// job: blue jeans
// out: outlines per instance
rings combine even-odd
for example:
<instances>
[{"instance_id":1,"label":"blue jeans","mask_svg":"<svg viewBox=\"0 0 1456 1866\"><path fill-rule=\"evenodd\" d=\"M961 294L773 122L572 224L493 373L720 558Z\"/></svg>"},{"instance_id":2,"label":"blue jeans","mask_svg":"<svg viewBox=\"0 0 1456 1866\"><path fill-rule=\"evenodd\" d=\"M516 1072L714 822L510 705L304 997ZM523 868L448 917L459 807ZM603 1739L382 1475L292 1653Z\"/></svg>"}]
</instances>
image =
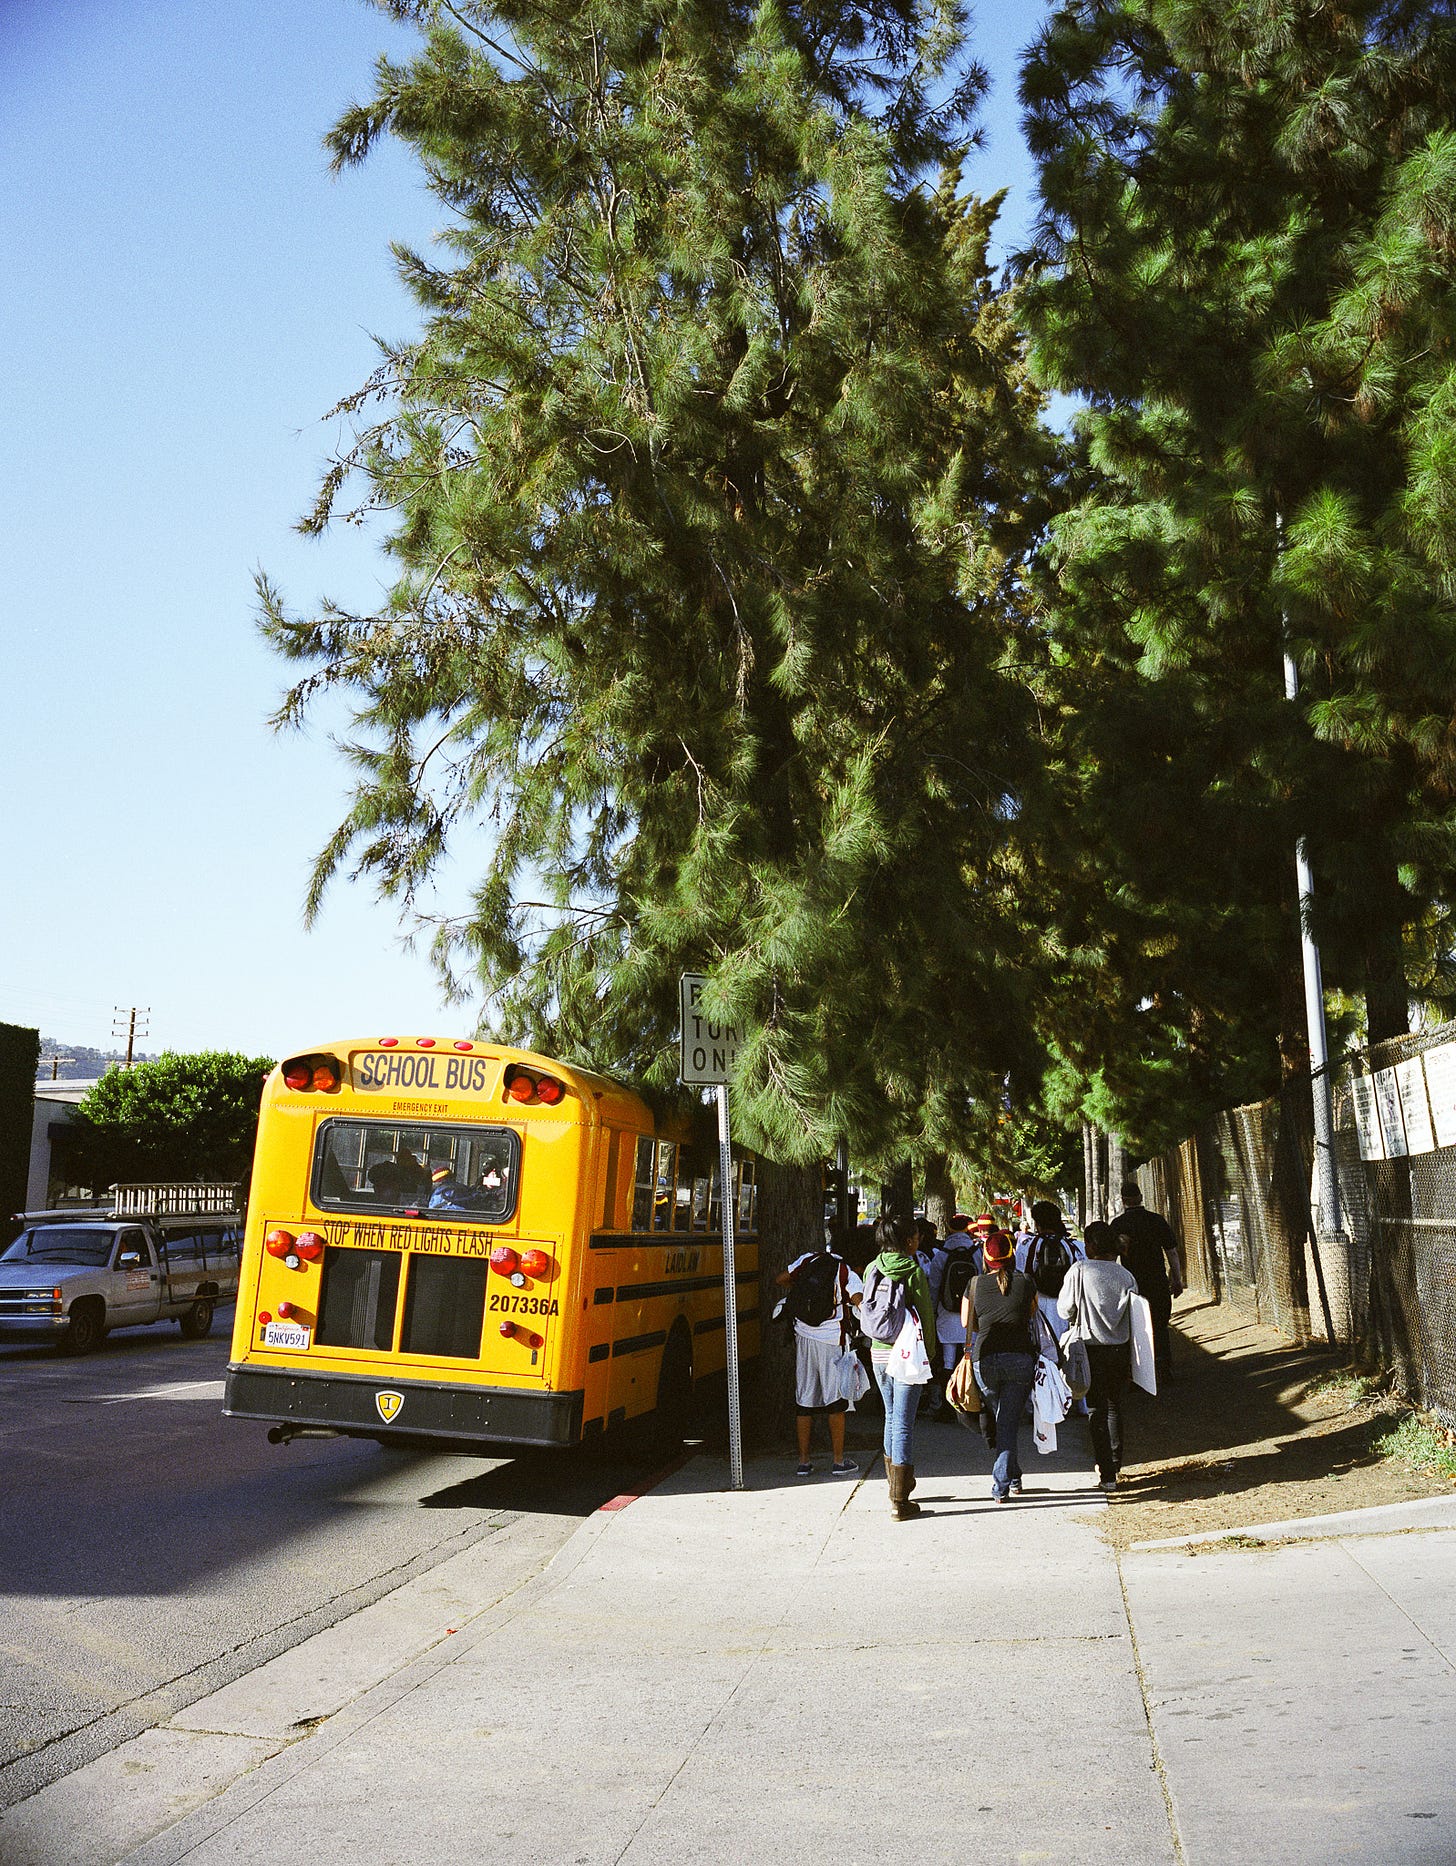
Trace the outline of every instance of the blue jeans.
<instances>
[{"instance_id":1,"label":"blue jeans","mask_svg":"<svg viewBox=\"0 0 1456 1866\"><path fill-rule=\"evenodd\" d=\"M996 1435L996 1454L993 1470L993 1495L1006 1495L1012 1480L1021 1480L1022 1474L1018 1452L1018 1437L1023 1414L1034 1385L1036 1357L1028 1353L997 1353L982 1357L977 1369L980 1384L992 1402Z\"/></svg>"},{"instance_id":2,"label":"blue jeans","mask_svg":"<svg viewBox=\"0 0 1456 1866\"><path fill-rule=\"evenodd\" d=\"M883 1440L884 1454L891 1464L907 1464L911 1462L911 1430L922 1391L922 1386L895 1379L888 1371L888 1363L878 1361L875 1365L876 1378L884 1403L885 1418Z\"/></svg>"}]
</instances>

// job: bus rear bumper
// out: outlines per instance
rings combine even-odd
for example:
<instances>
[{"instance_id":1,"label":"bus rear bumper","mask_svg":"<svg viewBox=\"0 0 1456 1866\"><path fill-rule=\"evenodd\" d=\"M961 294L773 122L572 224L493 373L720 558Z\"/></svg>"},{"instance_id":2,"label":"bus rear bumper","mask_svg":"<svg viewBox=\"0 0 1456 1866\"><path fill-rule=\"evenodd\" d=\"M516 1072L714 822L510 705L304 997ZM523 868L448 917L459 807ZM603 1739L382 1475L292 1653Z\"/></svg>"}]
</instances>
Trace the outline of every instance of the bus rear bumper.
<instances>
[{"instance_id":1,"label":"bus rear bumper","mask_svg":"<svg viewBox=\"0 0 1456 1866\"><path fill-rule=\"evenodd\" d=\"M535 1393L521 1390L337 1374L287 1372L232 1363L227 1370L224 1415L288 1426L328 1428L345 1435L404 1441L453 1441L465 1444L568 1446L580 1440L584 1396L581 1391Z\"/></svg>"}]
</instances>

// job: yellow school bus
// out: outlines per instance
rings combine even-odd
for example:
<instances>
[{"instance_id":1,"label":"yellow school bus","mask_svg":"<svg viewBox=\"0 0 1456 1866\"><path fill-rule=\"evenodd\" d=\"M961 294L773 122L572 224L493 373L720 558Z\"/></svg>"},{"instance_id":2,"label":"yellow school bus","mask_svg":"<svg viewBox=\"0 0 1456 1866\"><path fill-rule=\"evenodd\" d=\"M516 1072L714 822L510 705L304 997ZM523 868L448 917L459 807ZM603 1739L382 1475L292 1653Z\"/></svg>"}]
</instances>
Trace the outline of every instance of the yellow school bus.
<instances>
[{"instance_id":1,"label":"yellow school bus","mask_svg":"<svg viewBox=\"0 0 1456 1866\"><path fill-rule=\"evenodd\" d=\"M274 1442L321 1431L398 1442L568 1446L655 1410L669 1428L685 1416L696 1384L726 1369L719 1151L657 1128L647 1104L616 1082L529 1052L476 1040L389 1036L324 1044L285 1060L268 1076L262 1101L225 1405L227 1415L270 1422ZM737 1310L740 1359L758 1353L758 1264L754 1159L735 1153L731 1193L737 1218Z\"/></svg>"}]
</instances>

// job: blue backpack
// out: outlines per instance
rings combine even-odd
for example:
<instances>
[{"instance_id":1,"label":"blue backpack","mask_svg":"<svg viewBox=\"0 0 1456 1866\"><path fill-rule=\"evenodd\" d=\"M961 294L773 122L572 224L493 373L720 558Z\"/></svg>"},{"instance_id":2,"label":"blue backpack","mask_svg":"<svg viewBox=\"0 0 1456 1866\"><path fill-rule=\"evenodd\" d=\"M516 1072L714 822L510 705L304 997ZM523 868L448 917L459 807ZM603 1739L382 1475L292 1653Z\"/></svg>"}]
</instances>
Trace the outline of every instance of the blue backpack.
<instances>
[{"instance_id":1,"label":"blue backpack","mask_svg":"<svg viewBox=\"0 0 1456 1866\"><path fill-rule=\"evenodd\" d=\"M876 1263L871 1263L865 1274L863 1293L858 1313L859 1326L871 1341L891 1345L898 1337L907 1315L910 1302L908 1281L889 1279Z\"/></svg>"}]
</instances>

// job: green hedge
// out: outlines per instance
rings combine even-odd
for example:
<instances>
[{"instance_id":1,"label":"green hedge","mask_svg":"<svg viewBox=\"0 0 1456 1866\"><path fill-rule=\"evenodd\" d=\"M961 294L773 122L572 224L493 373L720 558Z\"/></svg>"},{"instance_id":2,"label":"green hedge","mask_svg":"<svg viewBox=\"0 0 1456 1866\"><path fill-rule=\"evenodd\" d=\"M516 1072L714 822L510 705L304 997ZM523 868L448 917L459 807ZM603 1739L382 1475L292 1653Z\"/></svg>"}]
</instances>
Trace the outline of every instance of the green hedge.
<instances>
[{"instance_id":1,"label":"green hedge","mask_svg":"<svg viewBox=\"0 0 1456 1866\"><path fill-rule=\"evenodd\" d=\"M0 1227L13 1214L22 1211L25 1206L34 1115L34 1092L41 1040L36 1029L0 1023Z\"/></svg>"}]
</instances>

